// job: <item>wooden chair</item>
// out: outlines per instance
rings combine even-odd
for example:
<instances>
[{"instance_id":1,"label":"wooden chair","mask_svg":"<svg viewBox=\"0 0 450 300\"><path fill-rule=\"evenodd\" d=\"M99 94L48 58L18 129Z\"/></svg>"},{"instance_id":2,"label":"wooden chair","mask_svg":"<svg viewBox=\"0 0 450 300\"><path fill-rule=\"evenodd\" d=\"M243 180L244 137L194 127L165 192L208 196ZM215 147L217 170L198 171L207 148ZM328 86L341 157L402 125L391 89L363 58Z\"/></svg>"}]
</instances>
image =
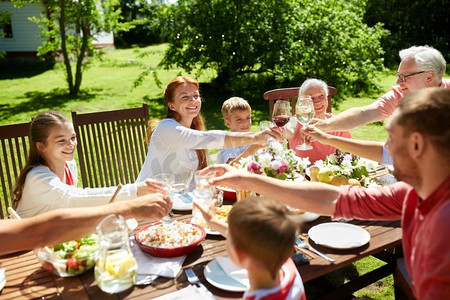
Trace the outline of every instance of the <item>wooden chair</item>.
<instances>
[{"instance_id":1,"label":"wooden chair","mask_svg":"<svg viewBox=\"0 0 450 300\"><path fill-rule=\"evenodd\" d=\"M12 206L12 192L15 186L16 180L19 175L21 170L25 165L29 150L29 136L30 122L22 123L0 126L0 154L1 158L0 169L0 182L1 187L0 200L1 204L0 211L0 218L4 219L8 217L7 208L8 206Z\"/></svg>"},{"instance_id":2,"label":"wooden chair","mask_svg":"<svg viewBox=\"0 0 450 300\"><path fill-rule=\"evenodd\" d=\"M103 187L135 182L145 159L148 147L146 139L147 133L147 124L149 119L148 104L144 104L139 108L135 108L91 113L79 114L72 112L72 119L77 136L78 142L77 148L82 182L83 187Z\"/></svg>"},{"instance_id":3,"label":"wooden chair","mask_svg":"<svg viewBox=\"0 0 450 300\"><path fill-rule=\"evenodd\" d=\"M270 111L271 116L273 111L275 101L283 99L284 100L289 100L290 98L292 110L292 114L295 115L295 106L299 91L299 87L293 87L291 88L282 88L278 89L270 90L264 93L263 98L269 101ZM328 103L327 112L331 113L331 96L337 94L337 89L328 85L329 92L328 97Z\"/></svg>"},{"instance_id":4,"label":"wooden chair","mask_svg":"<svg viewBox=\"0 0 450 300\"><path fill-rule=\"evenodd\" d=\"M404 258L399 258L401 259L397 259L397 265L395 269L393 274L395 299L406 300L413 300L417 299L413 296L412 288L410 279Z\"/></svg>"}]
</instances>

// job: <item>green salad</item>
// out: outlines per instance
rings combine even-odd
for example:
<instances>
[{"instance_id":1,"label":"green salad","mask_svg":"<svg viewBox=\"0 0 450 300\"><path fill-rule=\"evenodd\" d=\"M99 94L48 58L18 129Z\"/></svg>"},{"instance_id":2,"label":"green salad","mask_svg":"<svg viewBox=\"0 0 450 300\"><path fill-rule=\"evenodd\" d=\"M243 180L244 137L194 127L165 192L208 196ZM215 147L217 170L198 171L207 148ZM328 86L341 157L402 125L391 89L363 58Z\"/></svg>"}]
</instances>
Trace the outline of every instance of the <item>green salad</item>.
<instances>
[{"instance_id":1,"label":"green salad","mask_svg":"<svg viewBox=\"0 0 450 300\"><path fill-rule=\"evenodd\" d=\"M52 246L47 247L52 252L45 255L44 249L37 254L39 258L44 261L43 264L44 269L52 273L62 276L75 276L80 274L94 266L96 262L97 254L99 248L98 245L98 238L96 234L91 234L91 235L75 240L69 241Z\"/></svg>"}]
</instances>

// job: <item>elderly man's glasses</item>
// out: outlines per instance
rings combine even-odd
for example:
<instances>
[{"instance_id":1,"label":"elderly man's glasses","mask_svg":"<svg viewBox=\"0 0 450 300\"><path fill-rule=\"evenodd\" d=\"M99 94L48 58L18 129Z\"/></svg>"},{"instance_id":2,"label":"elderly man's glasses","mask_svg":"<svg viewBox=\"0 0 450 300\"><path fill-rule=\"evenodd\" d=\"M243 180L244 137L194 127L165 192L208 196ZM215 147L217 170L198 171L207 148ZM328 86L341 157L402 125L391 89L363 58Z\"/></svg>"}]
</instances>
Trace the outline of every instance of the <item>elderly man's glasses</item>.
<instances>
[{"instance_id":1,"label":"elderly man's glasses","mask_svg":"<svg viewBox=\"0 0 450 300\"><path fill-rule=\"evenodd\" d=\"M400 82L404 82L408 79L406 78L413 76L427 72L429 71L420 71L418 72L417 72L405 75L401 74L397 72L396 74Z\"/></svg>"}]
</instances>

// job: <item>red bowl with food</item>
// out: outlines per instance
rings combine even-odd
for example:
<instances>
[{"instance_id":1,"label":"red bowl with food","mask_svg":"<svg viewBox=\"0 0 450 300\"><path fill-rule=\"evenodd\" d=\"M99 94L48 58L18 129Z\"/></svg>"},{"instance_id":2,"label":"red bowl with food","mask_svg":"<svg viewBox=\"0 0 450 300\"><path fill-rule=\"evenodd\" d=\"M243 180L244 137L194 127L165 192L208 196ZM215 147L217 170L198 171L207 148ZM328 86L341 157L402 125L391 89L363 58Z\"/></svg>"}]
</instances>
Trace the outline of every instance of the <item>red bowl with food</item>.
<instances>
[{"instance_id":1,"label":"red bowl with food","mask_svg":"<svg viewBox=\"0 0 450 300\"><path fill-rule=\"evenodd\" d=\"M200 243L206 236L206 232L201 226L187 222L175 221L170 222L159 222L144 226L135 233L135 239L140 248L145 252L153 256L162 257L172 257L186 255L195 250Z\"/></svg>"},{"instance_id":2,"label":"red bowl with food","mask_svg":"<svg viewBox=\"0 0 450 300\"><path fill-rule=\"evenodd\" d=\"M237 196L236 191L235 189L228 188L220 186L217 186L216 189L222 191L223 191L223 199L226 200L235 201L237 200Z\"/></svg>"}]
</instances>

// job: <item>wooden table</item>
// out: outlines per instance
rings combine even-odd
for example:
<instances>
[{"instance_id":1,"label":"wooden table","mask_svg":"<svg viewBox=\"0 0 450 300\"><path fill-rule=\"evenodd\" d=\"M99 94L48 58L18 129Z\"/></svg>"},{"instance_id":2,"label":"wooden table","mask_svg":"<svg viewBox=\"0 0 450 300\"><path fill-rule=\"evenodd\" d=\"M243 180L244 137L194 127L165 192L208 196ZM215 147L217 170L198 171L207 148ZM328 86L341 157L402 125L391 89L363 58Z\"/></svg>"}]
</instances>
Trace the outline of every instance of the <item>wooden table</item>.
<instances>
[{"instance_id":1,"label":"wooden table","mask_svg":"<svg viewBox=\"0 0 450 300\"><path fill-rule=\"evenodd\" d=\"M0 300L9 299L29 299L33 298L50 299L150 299L176 290L185 287L189 284L184 272L180 272L176 278L172 279L160 277L149 286L137 286L127 291L113 295L106 294L99 289L95 283L93 269L77 277L63 278L50 274L42 268L37 260L33 251L28 251L0 257L0 267L6 269L7 284L0 294ZM301 250L310 260L310 264L299 266L299 270L304 282L317 278L370 255L374 255L384 260L388 263L380 268L353 281L330 294L330 298L337 299L339 294L349 294L392 273L395 267L395 258L393 253L385 250L401 245L401 230L399 222L352 221L351 223L366 229L371 235L370 243L357 249L345 250L335 250L315 245L317 249L335 259L335 263L331 263L307 250ZM188 255L182 268L193 268L200 279L218 299L240 299L243 293L229 292L218 289L208 283L203 276L203 272L205 265L216 257L226 255L225 240L222 236L208 236L195 251ZM313 222L305 224L302 228L302 237L307 240L307 231L311 226L331 220L326 217L322 217ZM190 213L176 214L176 219L180 220L189 221L191 217ZM141 226L147 222L140 222Z\"/></svg>"}]
</instances>

